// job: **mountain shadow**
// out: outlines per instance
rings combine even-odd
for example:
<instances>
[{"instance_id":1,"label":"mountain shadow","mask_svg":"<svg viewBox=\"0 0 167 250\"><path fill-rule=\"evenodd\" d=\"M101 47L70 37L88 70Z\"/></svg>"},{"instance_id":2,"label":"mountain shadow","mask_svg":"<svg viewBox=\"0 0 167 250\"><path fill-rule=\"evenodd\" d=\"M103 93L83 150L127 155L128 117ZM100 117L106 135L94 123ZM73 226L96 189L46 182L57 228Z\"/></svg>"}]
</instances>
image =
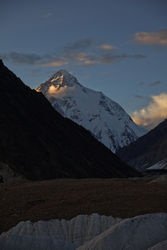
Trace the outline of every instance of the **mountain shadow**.
<instances>
[{"instance_id":1,"label":"mountain shadow","mask_svg":"<svg viewBox=\"0 0 167 250\"><path fill-rule=\"evenodd\" d=\"M102 178L119 177L138 176L137 172L125 164L115 155L108 149L94 138L89 132L69 119L65 118L55 111L49 102L42 93L38 93L27 86L0 61L0 161L7 164L12 170L31 180L37 180L57 178Z\"/></svg>"},{"instance_id":2,"label":"mountain shadow","mask_svg":"<svg viewBox=\"0 0 167 250\"><path fill-rule=\"evenodd\" d=\"M157 164L167 166L167 119L166 119L153 129L145 135L141 137L126 147L123 148L118 151L117 154L121 159L137 169L142 170L143 170L152 166L153 165Z\"/></svg>"}]
</instances>

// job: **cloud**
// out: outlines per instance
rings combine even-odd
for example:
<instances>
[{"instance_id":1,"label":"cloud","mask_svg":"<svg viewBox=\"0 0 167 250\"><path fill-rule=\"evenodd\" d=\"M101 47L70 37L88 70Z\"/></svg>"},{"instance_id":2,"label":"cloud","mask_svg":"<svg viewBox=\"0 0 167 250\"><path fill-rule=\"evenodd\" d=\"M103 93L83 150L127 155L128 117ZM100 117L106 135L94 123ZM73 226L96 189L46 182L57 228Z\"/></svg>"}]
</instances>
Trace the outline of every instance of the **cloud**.
<instances>
[{"instance_id":1,"label":"cloud","mask_svg":"<svg viewBox=\"0 0 167 250\"><path fill-rule=\"evenodd\" d=\"M34 65L38 62L40 62L42 58L40 58L42 57L36 54L28 54L16 52L10 52L8 53L0 53L0 57L4 60L10 61L17 64L21 64Z\"/></svg>"},{"instance_id":2,"label":"cloud","mask_svg":"<svg viewBox=\"0 0 167 250\"><path fill-rule=\"evenodd\" d=\"M83 50L89 48L92 44L93 43L92 39L81 39L83 40L78 40L75 42L71 44L65 46L64 49L66 52L74 51L79 50Z\"/></svg>"},{"instance_id":3,"label":"cloud","mask_svg":"<svg viewBox=\"0 0 167 250\"><path fill-rule=\"evenodd\" d=\"M153 87L161 84L160 80L156 81L155 81L149 84L150 87Z\"/></svg>"},{"instance_id":4,"label":"cloud","mask_svg":"<svg viewBox=\"0 0 167 250\"><path fill-rule=\"evenodd\" d=\"M120 54L106 53L108 54L103 54L100 59L100 63L101 62L105 64L113 64L113 63L122 61L122 60L130 58L131 59L142 59L146 57L147 56L137 54L133 55L127 54Z\"/></svg>"},{"instance_id":5,"label":"cloud","mask_svg":"<svg viewBox=\"0 0 167 250\"><path fill-rule=\"evenodd\" d=\"M29 53L14 52L0 53L0 57L5 60L9 61L16 64L23 65L37 66L52 67L59 67L68 64L74 66L80 65L85 66L90 66L100 64L112 64L121 61L125 59L142 59L146 57L141 54L136 54L132 55L128 54L119 54L114 51L116 47L109 45L111 44L106 43L99 45L100 51L96 49L97 47L95 43L94 43L92 39L82 39L84 40L79 40L69 45L64 46L63 48L59 48L59 53L57 54L53 52L45 55L41 55L33 53L27 54Z\"/></svg>"},{"instance_id":6,"label":"cloud","mask_svg":"<svg viewBox=\"0 0 167 250\"><path fill-rule=\"evenodd\" d=\"M59 67L65 64L64 62L60 61L53 61L55 62L41 63L41 66L50 67Z\"/></svg>"},{"instance_id":7,"label":"cloud","mask_svg":"<svg viewBox=\"0 0 167 250\"><path fill-rule=\"evenodd\" d=\"M57 60L53 61L44 63L40 63L41 66L50 67L59 67L63 65L68 64L68 62L62 59L58 59L60 60L55 61Z\"/></svg>"},{"instance_id":8,"label":"cloud","mask_svg":"<svg viewBox=\"0 0 167 250\"><path fill-rule=\"evenodd\" d=\"M83 52L72 52L74 53L70 52L72 53L66 53L64 56L69 62L72 61L70 62L75 61L73 62L77 64L75 65L90 66L101 62L97 59L95 58L97 57L92 54L87 53Z\"/></svg>"},{"instance_id":9,"label":"cloud","mask_svg":"<svg viewBox=\"0 0 167 250\"><path fill-rule=\"evenodd\" d=\"M48 90L48 92L51 96L55 96L56 94L56 97L63 97L66 92L67 89L68 91L68 93L73 93L73 92L75 88L73 86L69 88L67 87L69 86L57 86L51 85Z\"/></svg>"},{"instance_id":10,"label":"cloud","mask_svg":"<svg viewBox=\"0 0 167 250\"><path fill-rule=\"evenodd\" d=\"M84 52L76 52L72 53L67 53L63 56L67 59L70 60L79 61L83 61L89 58L91 55Z\"/></svg>"},{"instance_id":11,"label":"cloud","mask_svg":"<svg viewBox=\"0 0 167 250\"><path fill-rule=\"evenodd\" d=\"M144 32L138 32L134 34L133 39L134 42L145 45L154 45L163 46L167 46L167 30L160 30L162 31L152 32L154 33Z\"/></svg>"},{"instance_id":12,"label":"cloud","mask_svg":"<svg viewBox=\"0 0 167 250\"><path fill-rule=\"evenodd\" d=\"M167 117L167 93L162 93L159 95L155 96L151 96L151 101L148 106L138 111L136 111L132 114L132 118L137 124L147 128L150 129L154 128L156 126Z\"/></svg>"},{"instance_id":13,"label":"cloud","mask_svg":"<svg viewBox=\"0 0 167 250\"><path fill-rule=\"evenodd\" d=\"M142 59L146 57L144 55L140 55L116 54L110 52L110 53L103 54L101 55L93 53L77 52L64 53L62 56L57 56L53 54L42 55L34 54L29 54L17 52L11 52L7 53L0 53L0 57L4 60L6 60L19 65L37 66L54 67L59 67L68 64L73 63L77 65L88 66L99 64L112 64L123 60L128 58L133 59Z\"/></svg>"},{"instance_id":14,"label":"cloud","mask_svg":"<svg viewBox=\"0 0 167 250\"><path fill-rule=\"evenodd\" d=\"M47 54L49 55L45 55L41 56L37 54L29 54L17 52L11 52L7 53L0 53L0 57L4 60L6 60L19 65L24 65L39 66L54 67L58 67L68 63L64 58L54 56Z\"/></svg>"},{"instance_id":15,"label":"cloud","mask_svg":"<svg viewBox=\"0 0 167 250\"><path fill-rule=\"evenodd\" d=\"M61 88L58 86L51 85L48 90L48 93L51 95L56 95L59 91L61 93L62 92L63 93L67 88L67 86L64 86Z\"/></svg>"},{"instance_id":16,"label":"cloud","mask_svg":"<svg viewBox=\"0 0 167 250\"><path fill-rule=\"evenodd\" d=\"M112 64L123 60L128 58L133 59L142 59L146 57L143 55L136 55L120 54L116 54L109 52L111 53L107 53L100 55L102 54L98 55L94 54L89 54L81 53L81 58L78 54L78 59L74 53L73 56L74 54L73 58L71 55L71 59L78 61L78 65L87 66L91 66L97 64Z\"/></svg>"},{"instance_id":17,"label":"cloud","mask_svg":"<svg viewBox=\"0 0 167 250\"><path fill-rule=\"evenodd\" d=\"M100 49L102 50L107 51L115 50L116 48L116 47L109 44L102 44L96 47Z\"/></svg>"},{"instance_id":18,"label":"cloud","mask_svg":"<svg viewBox=\"0 0 167 250\"><path fill-rule=\"evenodd\" d=\"M74 61L78 64L76 65L89 66L99 64L113 64L113 63L121 61L128 58L138 60L138 59L142 59L146 57L145 55L139 54L132 55L128 54L116 54L113 52L109 51L109 52L104 54L100 53L97 53L93 51L91 53L87 53L82 51L72 51L68 52L66 51L63 56L67 61Z\"/></svg>"},{"instance_id":19,"label":"cloud","mask_svg":"<svg viewBox=\"0 0 167 250\"><path fill-rule=\"evenodd\" d=\"M89 66L93 65L98 64L101 62L95 59L88 59L86 60L85 60L81 63L79 64L85 66Z\"/></svg>"},{"instance_id":20,"label":"cloud","mask_svg":"<svg viewBox=\"0 0 167 250\"><path fill-rule=\"evenodd\" d=\"M125 55L115 55L111 53L105 53L107 54L103 54L100 59L101 62L105 64L112 64L112 63L120 61L128 57Z\"/></svg>"}]
</instances>

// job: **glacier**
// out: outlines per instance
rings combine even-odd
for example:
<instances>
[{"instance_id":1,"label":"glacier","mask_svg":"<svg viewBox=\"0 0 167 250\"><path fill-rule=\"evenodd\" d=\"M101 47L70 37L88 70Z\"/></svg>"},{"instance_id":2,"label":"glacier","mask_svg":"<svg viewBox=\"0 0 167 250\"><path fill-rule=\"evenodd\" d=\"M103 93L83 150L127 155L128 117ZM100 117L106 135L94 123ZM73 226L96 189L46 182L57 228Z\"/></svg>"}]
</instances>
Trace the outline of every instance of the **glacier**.
<instances>
[{"instance_id":1,"label":"glacier","mask_svg":"<svg viewBox=\"0 0 167 250\"><path fill-rule=\"evenodd\" d=\"M158 213L156 214L147 214L125 219L115 218L111 216L102 216L98 214L84 215L79 215L69 221L64 219L60 220L56 219L54 220L33 222L29 221L21 222L7 232L2 233L0 236L0 249L7 250L62 250L106 250L142 250L153 249L160 250L166 248L160 248L166 246L167 238L167 213Z\"/></svg>"}]
</instances>

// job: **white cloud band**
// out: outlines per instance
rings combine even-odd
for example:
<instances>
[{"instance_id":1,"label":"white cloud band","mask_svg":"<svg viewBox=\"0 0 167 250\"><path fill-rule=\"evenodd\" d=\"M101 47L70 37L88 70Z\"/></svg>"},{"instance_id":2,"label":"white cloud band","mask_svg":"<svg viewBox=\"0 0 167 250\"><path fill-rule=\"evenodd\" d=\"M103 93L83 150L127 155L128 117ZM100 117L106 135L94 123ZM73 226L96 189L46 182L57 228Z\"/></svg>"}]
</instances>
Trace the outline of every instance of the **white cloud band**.
<instances>
[{"instance_id":1,"label":"white cloud band","mask_svg":"<svg viewBox=\"0 0 167 250\"><path fill-rule=\"evenodd\" d=\"M166 118L167 118L167 93L161 93L161 94L156 96L152 96L151 99L152 99L148 106L138 111L135 111L132 115L133 120L139 125L140 125L149 129L151 129L158 125L158 124Z\"/></svg>"}]
</instances>

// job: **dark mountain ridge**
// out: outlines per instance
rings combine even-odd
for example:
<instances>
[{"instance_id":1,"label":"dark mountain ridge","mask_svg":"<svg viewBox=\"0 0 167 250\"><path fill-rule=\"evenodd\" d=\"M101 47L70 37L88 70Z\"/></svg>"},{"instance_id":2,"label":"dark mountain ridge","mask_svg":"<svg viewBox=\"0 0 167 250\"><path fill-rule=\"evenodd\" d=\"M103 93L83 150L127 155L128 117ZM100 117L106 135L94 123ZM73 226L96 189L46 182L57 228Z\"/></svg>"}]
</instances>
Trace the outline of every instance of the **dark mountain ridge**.
<instances>
[{"instance_id":1,"label":"dark mountain ridge","mask_svg":"<svg viewBox=\"0 0 167 250\"><path fill-rule=\"evenodd\" d=\"M6 163L13 170L29 179L40 179L65 178L85 178L98 177L103 178L137 176L137 172L125 164L115 155L108 149L94 138L88 131L66 118L62 117L59 113L55 111L51 105L42 93L38 93L27 86L9 70L4 65L0 60L0 161Z\"/></svg>"},{"instance_id":2,"label":"dark mountain ridge","mask_svg":"<svg viewBox=\"0 0 167 250\"><path fill-rule=\"evenodd\" d=\"M121 159L137 169L141 169L142 170L147 168L161 161L166 160L167 160L167 119L160 123L160 124L145 135L141 137L126 147L123 148L118 151L117 154Z\"/></svg>"}]
</instances>

